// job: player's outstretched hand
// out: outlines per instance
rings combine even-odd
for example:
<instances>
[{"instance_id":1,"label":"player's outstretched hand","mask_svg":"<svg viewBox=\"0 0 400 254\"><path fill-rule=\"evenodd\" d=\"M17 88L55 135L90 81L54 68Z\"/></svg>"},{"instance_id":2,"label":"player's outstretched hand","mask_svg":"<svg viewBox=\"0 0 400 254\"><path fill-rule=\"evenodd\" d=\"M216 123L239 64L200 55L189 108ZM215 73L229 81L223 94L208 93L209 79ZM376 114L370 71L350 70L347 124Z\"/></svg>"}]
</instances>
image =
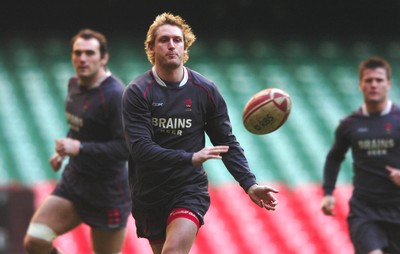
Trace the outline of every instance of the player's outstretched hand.
<instances>
[{"instance_id":1,"label":"player's outstretched hand","mask_svg":"<svg viewBox=\"0 0 400 254\"><path fill-rule=\"evenodd\" d=\"M222 159L221 153L225 153L228 151L229 147L230 146L215 146L213 147L206 147L199 151L193 154L192 159L192 164L196 166L199 166L209 159Z\"/></svg>"},{"instance_id":2,"label":"player's outstretched hand","mask_svg":"<svg viewBox=\"0 0 400 254\"><path fill-rule=\"evenodd\" d=\"M64 158L64 157L57 153L56 153L52 155L49 161L50 164L53 170L56 172L59 170L62 164L62 162Z\"/></svg>"},{"instance_id":3,"label":"player's outstretched hand","mask_svg":"<svg viewBox=\"0 0 400 254\"><path fill-rule=\"evenodd\" d=\"M390 180L398 186L400 187L400 169L395 168L390 166L386 166L386 170L389 172L389 176Z\"/></svg>"},{"instance_id":4,"label":"player's outstretched hand","mask_svg":"<svg viewBox=\"0 0 400 254\"><path fill-rule=\"evenodd\" d=\"M321 208L324 214L327 215L334 216L335 214L334 210L335 204L335 198L331 195L327 195L323 197L321 203Z\"/></svg>"},{"instance_id":5,"label":"player's outstretched hand","mask_svg":"<svg viewBox=\"0 0 400 254\"><path fill-rule=\"evenodd\" d=\"M253 202L262 208L273 211L275 210L278 203L278 201L276 197L274 197L273 193L278 193L279 191L271 187L264 185L253 184L247 191L247 193Z\"/></svg>"}]
</instances>

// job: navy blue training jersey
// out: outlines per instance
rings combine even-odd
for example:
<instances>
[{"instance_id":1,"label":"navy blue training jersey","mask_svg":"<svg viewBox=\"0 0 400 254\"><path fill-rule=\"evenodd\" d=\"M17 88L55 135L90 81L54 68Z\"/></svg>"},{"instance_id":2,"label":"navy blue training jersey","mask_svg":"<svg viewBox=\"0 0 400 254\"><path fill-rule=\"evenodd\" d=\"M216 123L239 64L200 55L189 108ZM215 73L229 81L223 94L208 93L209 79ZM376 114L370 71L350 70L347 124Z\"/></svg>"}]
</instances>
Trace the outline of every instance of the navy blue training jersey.
<instances>
[{"instance_id":1,"label":"navy blue training jersey","mask_svg":"<svg viewBox=\"0 0 400 254\"><path fill-rule=\"evenodd\" d=\"M77 156L71 156L68 164L65 170L75 170L85 175L102 178L114 175L126 170L126 162L129 152L125 141L122 127L121 110L121 103L124 86L118 79L113 76L108 76L99 86L89 89L79 86L77 77L70 78L68 86L68 94L66 102L66 116L69 126L68 137L81 141L82 147Z\"/></svg>"},{"instance_id":2,"label":"navy blue training jersey","mask_svg":"<svg viewBox=\"0 0 400 254\"><path fill-rule=\"evenodd\" d=\"M367 114L365 108L361 108L341 121L335 133L335 141L331 149L328 154L324 169L324 182L323 186L325 194L332 194L335 185L341 162L344 160L346 153L350 147L353 159L354 179L353 177L354 189L354 196L370 202L377 203L390 204L394 202L400 203L400 187L396 186L389 178L389 174L385 168L388 165L396 168L400 168L400 107L389 102L388 106L381 114L375 115L371 115Z\"/></svg>"},{"instance_id":3,"label":"navy blue training jersey","mask_svg":"<svg viewBox=\"0 0 400 254\"><path fill-rule=\"evenodd\" d=\"M222 155L224 163L229 171L245 190L256 182L254 174L250 172L243 150L232 133L232 129L225 102L215 85L210 81L195 71L184 67L184 78L180 83L174 86L165 84L157 75L154 69L150 70L132 81L125 90L123 98L123 118L126 137L130 151L129 166L129 171L133 202L145 206L159 205L163 202L168 202L168 198L179 193L186 192L194 193L199 192L207 192L207 176L202 166L192 166L192 154L205 147L205 132L208 136L213 145L229 145L229 152Z\"/></svg>"}]
</instances>

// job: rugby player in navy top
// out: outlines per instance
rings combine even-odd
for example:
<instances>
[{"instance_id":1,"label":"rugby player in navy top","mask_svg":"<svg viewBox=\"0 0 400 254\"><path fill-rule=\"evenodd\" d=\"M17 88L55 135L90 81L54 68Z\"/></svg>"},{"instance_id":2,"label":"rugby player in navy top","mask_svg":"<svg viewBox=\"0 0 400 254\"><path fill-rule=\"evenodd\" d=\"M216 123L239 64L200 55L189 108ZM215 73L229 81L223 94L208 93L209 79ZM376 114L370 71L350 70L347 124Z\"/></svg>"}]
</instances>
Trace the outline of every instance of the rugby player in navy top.
<instances>
[{"instance_id":1,"label":"rugby player in navy top","mask_svg":"<svg viewBox=\"0 0 400 254\"><path fill-rule=\"evenodd\" d=\"M124 91L123 100L123 126L130 152L129 163L129 174L132 202L132 213L136 223L138 237L147 238L154 253L189 253L204 217L210 205L207 174L201 164L210 159L222 159L226 167L255 204L268 210L275 210L278 201L273 194L279 191L268 186L257 184L255 176L250 170L242 149L233 134L225 102L214 83L198 73L184 66L189 57L188 50L196 38L189 26L181 17L166 12L156 17L148 31L145 46L148 59L154 65L151 69L133 80ZM207 134L214 146L205 147L205 134Z\"/></svg>"},{"instance_id":2,"label":"rugby player in navy top","mask_svg":"<svg viewBox=\"0 0 400 254\"><path fill-rule=\"evenodd\" d=\"M31 220L24 242L25 248L28 253L58 253L51 244L54 238L67 232L84 222L91 227L91 236L93 252L99 254L111 254L120 253L124 242L127 219L130 215L131 201L129 192L128 171L126 166L129 153L123 134L121 113L123 85L119 80L108 71L106 65L109 58L106 37L98 32L88 29L83 29L71 39L72 63L75 69L76 75L69 80L66 104L66 117L69 124L69 131L67 137L56 140L55 153L50 160L51 167L56 171L60 169L64 157L69 156L69 162L64 169L62 177L51 194L38 209Z\"/></svg>"},{"instance_id":3,"label":"rugby player in navy top","mask_svg":"<svg viewBox=\"0 0 400 254\"><path fill-rule=\"evenodd\" d=\"M354 174L353 181L354 188L350 202L350 212L348 216L348 221L350 236L357 254L365 254L400 253L400 121L400 107L392 102L388 96L391 85L391 67L385 59L379 58L370 58L360 64L359 73L359 86L364 98L364 104L357 110L342 120L336 130L334 143L327 156L324 168L322 211L328 215L334 215L334 198L333 193L340 166L345 157L346 152L350 149L352 153Z\"/></svg>"}]
</instances>

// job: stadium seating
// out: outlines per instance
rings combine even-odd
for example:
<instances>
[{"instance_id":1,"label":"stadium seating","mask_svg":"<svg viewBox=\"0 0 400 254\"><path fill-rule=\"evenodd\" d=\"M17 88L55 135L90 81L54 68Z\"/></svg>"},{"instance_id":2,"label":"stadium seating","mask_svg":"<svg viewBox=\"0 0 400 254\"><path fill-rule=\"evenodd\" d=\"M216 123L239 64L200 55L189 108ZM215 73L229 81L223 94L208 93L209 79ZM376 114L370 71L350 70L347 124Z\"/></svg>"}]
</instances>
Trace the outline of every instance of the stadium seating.
<instances>
[{"instance_id":1,"label":"stadium seating","mask_svg":"<svg viewBox=\"0 0 400 254\"><path fill-rule=\"evenodd\" d=\"M230 114L234 132L244 149L250 165L260 182L275 185L281 189L279 210L270 214L252 205L220 161L209 161L204 164L209 176L212 205L206 217L206 225L200 232L192 253L351 253L351 246L347 235L345 219L352 175L350 153L342 168L338 181L338 217L326 218L319 213L319 203L321 196L320 184L324 160L332 141L334 128L340 119L362 103L358 89L357 64L365 57L379 55L388 58L393 64L394 69L399 68L400 44L396 42L333 41L273 40L258 38L240 41L222 37L214 42L198 41L193 47L188 65L213 80L225 97ZM70 62L69 45L59 38L37 38L31 42L23 38L15 38L0 41L4 47L0 48L0 144L0 183L4 184L15 181L32 188L35 194L37 207L50 191L60 174L52 172L47 162L53 151L54 139L65 135L67 127L64 117L64 101L67 79L74 73ZM268 135L258 136L248 133L243 126L241 117L243 106L254 93L267 87L276 87L286 90L292 97L293 109L286 124L277 131ZM113 39L109 68L127 84L132 78L150 68L141 42L122 37ZM89 252L88 228L83 226L56 241L61 248L72 248L83 253ZM135 238L134 223L131 219L124 253L150 253L146 240ZM392 96L398 99L400 94L399 86L393 85ZM394 70L393 84L399 79L399 74Z\"/></svg>"}]
</instances>

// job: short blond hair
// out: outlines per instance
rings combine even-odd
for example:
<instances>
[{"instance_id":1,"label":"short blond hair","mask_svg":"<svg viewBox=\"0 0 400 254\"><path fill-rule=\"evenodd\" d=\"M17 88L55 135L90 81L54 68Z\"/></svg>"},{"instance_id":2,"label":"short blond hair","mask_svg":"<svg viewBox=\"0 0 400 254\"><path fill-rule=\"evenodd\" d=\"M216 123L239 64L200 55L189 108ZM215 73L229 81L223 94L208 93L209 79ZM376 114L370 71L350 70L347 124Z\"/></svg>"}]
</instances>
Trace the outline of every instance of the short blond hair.
<instances>
[{"instance_id":1,"label":"short blond hair","mask_svg":"<svg viewBox=\"0 0 400 254\"><path fill-rule=\"evenodd\" d=\"M145 49L147 56L148 60L153 64L155 63L155 58L154 53L149 48L154 46L157 33L159 27L167 24L179 27L182 31L184 43L184 47L186 51L183 57L183 63L187 62L189 58L189 49L191 45L196 41L196 37L192 31L191 27L186 23L186 21L179 16L168 13L163 13L158 15L153 22L149 28L146 39L144 43L145 45Z\"/></svg>"}]
</instances>

